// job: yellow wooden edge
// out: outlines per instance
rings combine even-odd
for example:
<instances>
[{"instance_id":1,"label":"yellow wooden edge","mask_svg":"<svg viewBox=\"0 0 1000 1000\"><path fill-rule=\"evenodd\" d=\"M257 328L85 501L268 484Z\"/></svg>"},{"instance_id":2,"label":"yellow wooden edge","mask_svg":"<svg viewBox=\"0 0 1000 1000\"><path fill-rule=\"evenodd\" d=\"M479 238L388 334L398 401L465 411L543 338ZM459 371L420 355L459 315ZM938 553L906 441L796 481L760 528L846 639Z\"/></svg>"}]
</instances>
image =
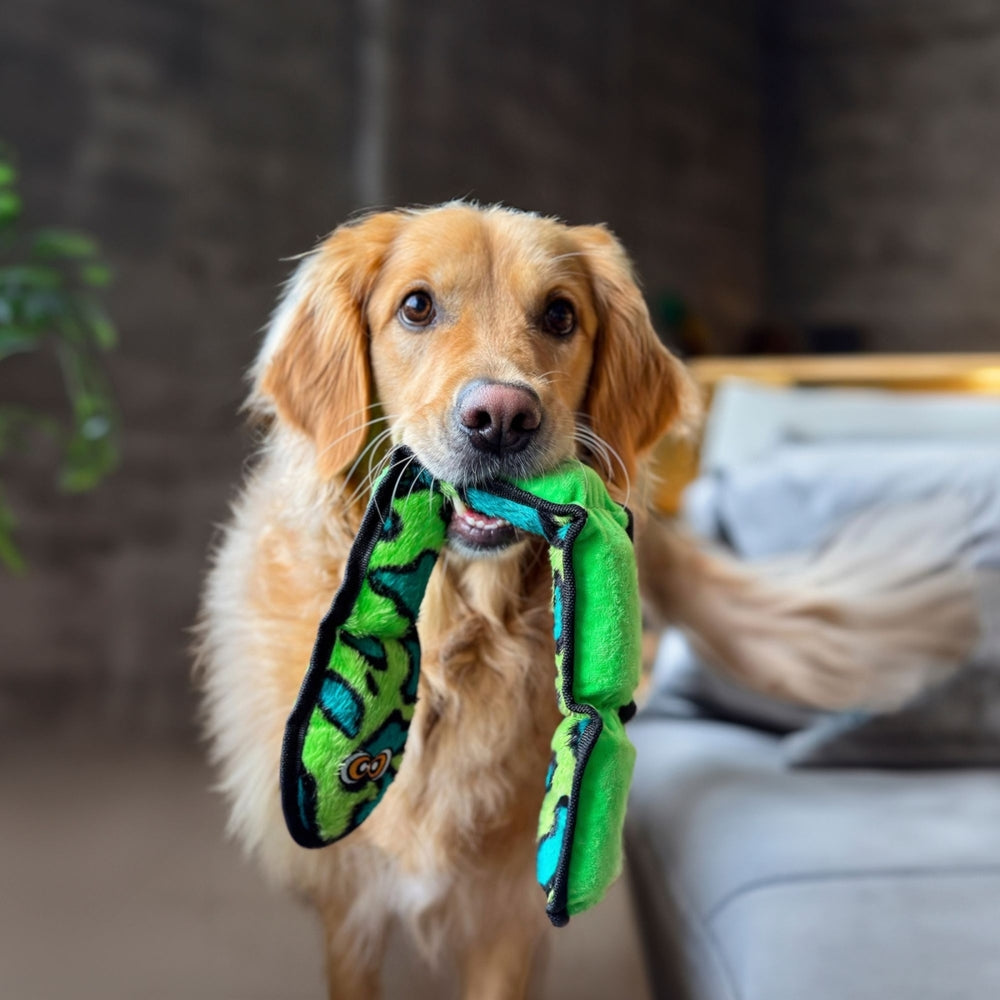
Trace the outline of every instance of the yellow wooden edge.
<instances>
[{"instance_id":1,"label":"yellow wooden edge","mask_svg":"<svg viewBox=\"0 0 1000 1000\"><path fill-rule=\"evenodd\" d=\"M687 366L701 390L707 407L717 384L727 378L741 378L771 386L830 386L879 388L897 391L936 391L972 394L1000 394L1000 353L978 353L829 355L822 356L714 357L692 359ZM697 474L699 441L695 438L678 439L668 436L656 446L652 464L652 487L655 506L666 514L679 512L682 491Z\"/></svg>"},{"instance_id":2,"label":"yellow wooden edge","mask_svg":"<svg viewBox=\"0 0 1000 1000\"><path fill-rule=\"evenodd\" d=\"M693 359L688 365L698 384L710 389L723 378L740 377L769 384L872 384L889 387L899 383L965 383L972 390L1000 392L1000 352L991 352L960 354L870 354L811 356L713 357Z\"/></svg>"}]
</instances>

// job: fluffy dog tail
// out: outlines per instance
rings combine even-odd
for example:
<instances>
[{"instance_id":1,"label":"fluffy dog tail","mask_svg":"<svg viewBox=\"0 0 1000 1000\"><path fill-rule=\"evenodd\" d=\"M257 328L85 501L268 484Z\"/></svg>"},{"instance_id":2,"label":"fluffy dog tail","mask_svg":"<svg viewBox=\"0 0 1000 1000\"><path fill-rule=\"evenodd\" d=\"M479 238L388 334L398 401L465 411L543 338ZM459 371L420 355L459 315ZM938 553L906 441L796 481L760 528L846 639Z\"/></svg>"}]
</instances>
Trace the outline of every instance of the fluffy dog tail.
<instances>
[{"instance_id":1,"label":"fluffy dog tail","mask_svg":"<svg viewBox=\"0 0 1000 1000\"><path fill-rule=\"evenodd\" d=\"M824 550L812 555L747 565L707 547L666 521L647 521L640 546L640 571L647 610L658 623L681 626L704 659L750 688L775 697L825 709L860 708L883 710L896 707L957 669L975 651L983 636L978 606L988 575L973 569L966 505L957 495L874 508L849 523Z\"/></svg>"}]
</instances>

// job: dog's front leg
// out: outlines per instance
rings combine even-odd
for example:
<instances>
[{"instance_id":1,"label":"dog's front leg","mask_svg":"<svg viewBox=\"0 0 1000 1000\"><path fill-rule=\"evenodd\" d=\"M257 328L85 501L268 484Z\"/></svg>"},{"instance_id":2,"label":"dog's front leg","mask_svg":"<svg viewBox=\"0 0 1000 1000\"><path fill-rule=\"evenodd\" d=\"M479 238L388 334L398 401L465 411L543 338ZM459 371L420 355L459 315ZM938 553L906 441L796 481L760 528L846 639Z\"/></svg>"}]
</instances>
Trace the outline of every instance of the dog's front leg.
<instances>
[{"instance_id":1,"label":"dog's front leg","mask_svg":"<svg viewBox=\"0 0 1000 1000\"><path fill-rule=\"evenodd\" d=\"M323 920L327 983L329 1000L376 1000L380 995L380 970L385 944L385 933L380 931L377 935L367 934L363 940L344 926L343 909L339 906L321 905L320 909Z\"/></svg>"},{"instance_id":2,"label":"dog's front leg","mask_svg":"<svg viewBox=\"0 0 1000 1000\"><path fill-rule=\"evenodd\" d=\"M536 969L539 950L547 930L547 923L538 916L543 912L536 899L532 912L522 914L523 919L509 919L502 925L484 924L482 935L476 940L468 944L461 955L462 993L464 1000L522 1000L526 997Z\"/></svg>"}]
</instances>

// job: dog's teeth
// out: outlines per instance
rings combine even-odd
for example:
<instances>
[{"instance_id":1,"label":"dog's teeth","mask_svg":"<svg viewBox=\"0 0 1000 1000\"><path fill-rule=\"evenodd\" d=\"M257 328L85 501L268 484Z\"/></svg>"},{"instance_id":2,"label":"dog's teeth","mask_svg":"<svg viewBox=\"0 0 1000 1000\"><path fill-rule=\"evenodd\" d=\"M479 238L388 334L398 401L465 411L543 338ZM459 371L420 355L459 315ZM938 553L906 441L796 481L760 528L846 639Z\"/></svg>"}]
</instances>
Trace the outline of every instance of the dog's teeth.
<instances>
[{"instance_id":1,"label":"dog's teeth","mask_svg":"<svg viewBox=\"0 0 1000 1000\"><path fill-rule=\"evenodd\" d=\"M452 502L455 510L462 516L468 516L469 509L459 496L455 495Z\"/></svg>"},{"instance_id":2,"label":"dog's teeth","mask_svg":"<svg viewBox=\"0 0 1000 1000\"><path fill-rule=\"evenodd\" d=\"M481 530L492 530L506 527L508 522L499 518L489 518L478 514L467 507L464 510L456 506L456 509L464 522L471 526Z\"/></svg>"}]
</instances>

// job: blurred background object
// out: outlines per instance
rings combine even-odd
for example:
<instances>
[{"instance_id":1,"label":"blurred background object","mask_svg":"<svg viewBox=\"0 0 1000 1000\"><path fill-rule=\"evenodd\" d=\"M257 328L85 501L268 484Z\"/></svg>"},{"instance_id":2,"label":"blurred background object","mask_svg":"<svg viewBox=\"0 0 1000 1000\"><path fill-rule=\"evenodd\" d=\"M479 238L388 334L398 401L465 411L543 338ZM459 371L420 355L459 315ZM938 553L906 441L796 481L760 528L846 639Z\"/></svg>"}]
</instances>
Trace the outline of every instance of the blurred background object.
<instances>
[{"instance_id":1,"label":"blurred background object","mask_svg":"<svg viewBox=\"0 0 1000 1000\"><path fill-rule=\"evenodd\" d=\"M561 215L573 222L607 221L631 248L663 330L694 354L830 349L968 350L989 348L1000 340L1000 226L1000 176L993 167L1000 144L1000 12L980 3L777 3L491 4L291 1L276 7L216 1L109 0L85 9L69 0L11 0L0 44L0 136L18 151L28 224L67 224L97 235L118 278L108 298L123 339L110 365L122 410L122 467L104 489L80 502L51 496L30 457L4 470L33 572L23 580L1 579L5 690L27 696L43 682L75 694L64 700L150 731L184 727L190 718L183 629L192 621L200 566L249 446L238 430L243 374L292 256L358 208L468 196ZM34 373L20 391L46 392L43 373ZM64 609L57 624L48 624L53 603Z\"/></svg>"},{"instance_id":2,"label":"blurred background object","mask_svg":"<svg viewBox=\"0 0 1000 1000\"><path fill-rule=\"evenodd\" d=\"M663 632L651 676L648 699L629 730L638 752L626 828L634 898L655 996L710 1000L752 995L774 1000L906 997L910 1000L973 1000L1000 992L1000 967L993 945L1000 922L1000 780L1000 353L696 359L689 368L711 404L697 455L660 454L670 487L696 476L683 494L684 527L753 568L760 579L795 579L791 602L814 607L834 592L843 598L834 615L808 623L810 641L820 648L830 621L852 623L839 637L870 684L905 687L836 712L810 710L728 680L716 648L675 628Z\"/></svg>"},{"instance_id":3,"label":"blurred background object","mask_svg":"<svg viewBox=\"0 0 1000 1000\"><path fill-rule=\"evenodd\" d=\"M16 398L16 385L24 385L30 379L7 379L15 398L0 398L0 458L13 450L37 446L39 432L50 438L60 454L59 488L70 494L93 489L113 468L118 458L114 438L116 413L100 355L115 345L116 332L103 306L101 293L113 279L94 240L79 231L51 228L25 234L20 228L21 202L17 190L18 175L12 155L0 147L0 361L40 354L57 366L67 404L62 407L66 415L29 405L21 405ZM22 572L25 564L14 540L16 521L0 489L0 565L10 572Z\"/></svg>"},{"instance_id":4,"label":"blurred background object","mask_svg":"<svg viewBox=\"0 0 1000 1000\"><path fill-rule=\"evenodd\" d=\"M112 739L188 747L195 729L187 646L206 554L253 443L240 425L244 373L292 256L359 208L469 197L611 226L631 249L663 334L691 355L817 351L980 351L1000 347L1000 171L1000 7L980 0L825 0L705 0L461 3L456 0L287 0L279 5L213 0L6 0L0 43L0 139L16 151L26 228L64 226L95 235L117 280L105 296L121 342L106 358L120 419L120 464L98 490L75 496L52 490L52 455L44 445L2 457L0 475L29 570L19 577L0 570L0 720L12 757L57 732L77 747ZM57 371L30 358L12 357L0 365L0 399L38 408L63 405Z\"/></svg>"}]
</instances>

